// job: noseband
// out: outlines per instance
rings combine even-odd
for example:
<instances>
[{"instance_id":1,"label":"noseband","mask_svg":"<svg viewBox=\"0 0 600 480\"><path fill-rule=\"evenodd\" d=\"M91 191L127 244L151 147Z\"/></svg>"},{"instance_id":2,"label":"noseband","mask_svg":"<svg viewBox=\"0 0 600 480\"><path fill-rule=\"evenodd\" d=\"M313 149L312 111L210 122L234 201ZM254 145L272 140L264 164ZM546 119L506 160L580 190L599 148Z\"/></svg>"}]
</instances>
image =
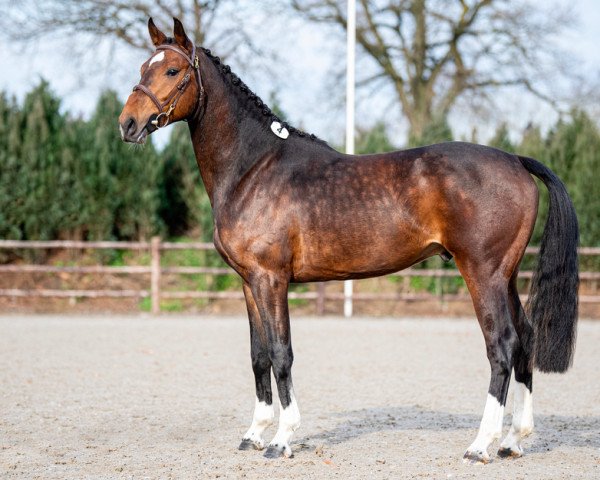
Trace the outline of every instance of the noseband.
<instances>
[{"instance_id":1,"label":"noseband","mask_svg":"<svg viewBox=\"0 0 600 480\"><path fill-rule=\"evenodd\" d=\"M139 90L147 95L157 107L159 112L157 116L151 123L159 129L168 125L170 116L190 82L192 73L193 72L197 82L199 93L197 105L193 115L194 118L199 111L204 93L200 72L199 61L196 51L196 47L193 45L192 55L188 56L182 49L172 45L159 45L156 50L170 50L175 52L184 58L189 64L189 65L182 80L169 92L165 101L161 103L155 94L147 87L141 83L134 86L133 91Z\"/></svg>"}]
</instances>

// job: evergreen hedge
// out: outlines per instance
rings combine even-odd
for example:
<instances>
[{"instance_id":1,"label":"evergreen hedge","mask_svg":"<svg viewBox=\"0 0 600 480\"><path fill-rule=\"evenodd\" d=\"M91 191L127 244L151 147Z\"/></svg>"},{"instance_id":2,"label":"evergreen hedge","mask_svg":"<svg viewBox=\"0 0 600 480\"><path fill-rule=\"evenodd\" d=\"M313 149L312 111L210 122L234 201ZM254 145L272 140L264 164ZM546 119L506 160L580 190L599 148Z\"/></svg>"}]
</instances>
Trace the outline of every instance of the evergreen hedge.
<instances>
[{"instance_id":1,"label":"evergreen hedge","mask_svg":"<svg viewBox=\"0 0 600 480\"><path fill-rule=\"evenodd\" d=\"M47 82L42 81L25 98L21 105L0 91L0 238L34 240L58 239L97 240L130 240L145 239L157 234L169 237L188 235L203 241L212 241L212 218L210 204L204 190L185 125L173 125L169 143L159 153L149 137L144 147L125 144L120 139L117 121L122 105L113 91L103 92L91 117L88 121L61 112L60 99L51 91ZM595 190L600 181L600 132L595 122L582 110L573 110L567 119L562 119L544 136L536 126L528 127L518 142L512 143L506 126L501 126L489 143L493 146L536 158L551 167L565 182L575 204L581 228L581 245L600 246L600 197ZM387 135L384 124L379 123L372 130L359 132L357 152L366 153L394 149L394 144ZM425 139L411 139L410 144L431 143L452 138L452 133L444 118L427 130ZM547 197L545 188L540 188L542 214L533 236L533 244L539 241Z\"/></svg>"}]
</instances>

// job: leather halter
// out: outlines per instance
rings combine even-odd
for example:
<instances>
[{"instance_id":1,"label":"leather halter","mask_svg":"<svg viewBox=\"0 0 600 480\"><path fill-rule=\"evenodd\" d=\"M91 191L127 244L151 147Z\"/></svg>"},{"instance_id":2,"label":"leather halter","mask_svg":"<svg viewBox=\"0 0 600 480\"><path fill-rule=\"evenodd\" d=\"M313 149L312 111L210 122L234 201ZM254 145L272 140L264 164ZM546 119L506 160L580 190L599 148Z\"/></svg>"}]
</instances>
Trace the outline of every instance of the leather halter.
<instances>
[{"instance_id":1,"label":"leather halter","mask_svg":"<svg viewBox=\"0 0 600 480\"><path fill-rule=\"evenodd\" d=\"M170 50L175 52L184 58L189 64L184 76L180 82L169 92L164 102L161 103L155 94L147 87L141 83L134 86L133 91L139 90L147 95L157 107L159 112L157 116L151 123L158 128L162 128L168 125L170 116L184 92L190 81L193 70L198 86L199 92L197 105L193 115L194 118L199 110L202 103L202 99L205 93L203 87L200 73L199 62L195 46L193 46L192 55L188 56L186 52L182 49L173 45L161 45L156 48L157 51L164 50ZM164 110L169 105L167 111Z\"/></svg>"}]
</instances>

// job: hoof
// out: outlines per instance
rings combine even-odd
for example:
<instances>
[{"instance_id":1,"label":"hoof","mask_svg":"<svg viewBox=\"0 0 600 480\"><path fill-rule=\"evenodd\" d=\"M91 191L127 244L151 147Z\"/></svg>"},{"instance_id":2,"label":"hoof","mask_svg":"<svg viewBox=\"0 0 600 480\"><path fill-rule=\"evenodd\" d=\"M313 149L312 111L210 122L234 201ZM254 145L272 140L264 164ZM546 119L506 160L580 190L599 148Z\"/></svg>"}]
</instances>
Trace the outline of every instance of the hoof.
<instances>
[{"instance_id":1,"label":"hoof","mask_svg":"<svg viewBox=\"0 0 600 480\"><path fill-rule=\"evenodd\" d=\"M463 457L463 463L471 465L482 465L487 464L491 462L491 460L487 452L477 451L466 451Z\"/></svg>"},{"instance_id":2,"label":"hoof","mask_svg":"<svg viewBox=\"0 0 600 480\"><path fill-rule=\"evenodd\" d=\"M238 450L261 450L265 447L258 443L253 441L249 439L243 439L238 448Z\"/></svg>"},{"instance_id":3,"label":"hoof","mask_svg":"<svg viewBox=\"0 0 600 480\"><path fill-rule=\"evenodd\" d=\"M283 457L292 458L293 456L291 449L288 447L277 445L269 445L264 454L264 457L272 459Z\"/></svg>"},{"instance_id":4,"label":"hoof","mask_svg":"<svg viewBox=\"0 0 600 480\"><path fill-rule=\"evenodd\" d=\"M522 451L516 451L510 448L502 447L497 452L498 457L503 458L518 458L522 456Z\"/></svg>"}]
</instances>

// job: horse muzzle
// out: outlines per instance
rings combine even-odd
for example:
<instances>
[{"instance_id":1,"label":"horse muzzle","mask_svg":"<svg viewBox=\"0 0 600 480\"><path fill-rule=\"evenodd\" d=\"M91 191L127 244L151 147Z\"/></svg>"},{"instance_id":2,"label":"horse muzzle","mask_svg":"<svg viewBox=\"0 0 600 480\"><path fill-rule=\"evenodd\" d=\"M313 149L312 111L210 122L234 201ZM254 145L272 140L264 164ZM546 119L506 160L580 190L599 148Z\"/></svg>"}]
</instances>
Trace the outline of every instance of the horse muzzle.
<instances>
[{"instance_id":1,"label":"horse muzzle","mask_svg":"<svg viewBox=\"0 0 600 480\"><path fill-rule=\"evenodd\" d=\"M146 124L139 124L134 117L129 117L124 121L120 122L119 127L122 140L129 143L134 143L141 144L145 143L145 140L148 135L158 128L152 123L156 118L156 114L153 114L148 120Z\"/></svg>"}]
</instances>

